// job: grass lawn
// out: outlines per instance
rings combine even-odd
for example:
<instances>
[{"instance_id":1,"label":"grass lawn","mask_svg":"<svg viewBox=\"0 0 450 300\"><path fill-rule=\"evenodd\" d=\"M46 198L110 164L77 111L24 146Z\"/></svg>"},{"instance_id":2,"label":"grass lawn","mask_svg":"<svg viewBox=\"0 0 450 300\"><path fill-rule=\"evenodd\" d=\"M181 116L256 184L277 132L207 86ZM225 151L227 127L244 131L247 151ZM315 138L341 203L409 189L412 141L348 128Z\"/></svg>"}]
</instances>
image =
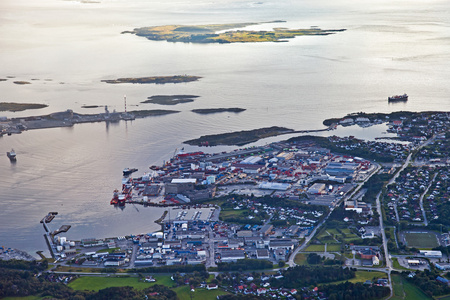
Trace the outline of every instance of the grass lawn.
<instances>
[{"instance_id":1,"label":"grass lawn","mask_svg":"<svg viewBox=\"0 0 450 300\"><path fill-rule=\"evenodd\" d=\"M327 244L327 252L340 252L341 248L341 244Z\"/></svg>"},{"instance_id":2,"label":"grass lawn","mask_svg":"<svg viewBox=\"0 0 450 300\"><path fill-rule=\"evenodd\" d=\"M328 283L331 284L337 284L342 283L348 281L354 283L360 282L364 282L368 280L372 281L373 278L388 278L387 274L383 272L373 271L356 271L355 276L356 277L348 280L340 281L339 281Z\"/></svg>"},{"instance_id":3,"label":"grass lawn","mask_svg":"<svg viewBox=\"0 0 450 300\"><path fill-rule=\"evenodd\" d=\"M223 217L237 217L242 216L244 212L249 212L249 210L247 209L241 209L237 210L231 209L223 209L220 211L220 215Z\"/></svg>"},{"instance_id":4,"label":"grass lawn","mask_svg":"<svg viewBox=\"0 0 450 300\"><path fill-rule=\"evenodd\" d=\"M139 277L101 277L83 276L69 283L69 287L73 288L75 290L91 290L96 291L107 288L111 287L115 287L130 286L136 289L141 290L153 285L158 284L164 285L169 287L173 287L173 282L168 275L153 275L157 282L146 283L148 282L139 281Z\"/></svg>"},{"instance_id":5,"label":"grass lawn","mask_svg":"<svg viewBox=\"0 0 450 300\"><path fill-rule=\"evenodd\" d=\"M349 280L349 281L354 283L359 282L364 282L368 280L372 280L374 278L388 278L387 274L383 272L373 271L375 272L367 271L357 271L356 273L356 277L352 279Z\"/></svg>"},{"instance_id":6,"label":"grass lawn","mask_svg":"<svg viewBox=\"0 0 450 300\"><path fill-rule=\"evenodd\" d=\"M418 233L410 232L405 234L404 233L408 248L409 247L413 247L421 249L430 249L439 246L436 236L434 233Z\"/></svg>"},{"instance_id":7,"label":"grass lawn","mask_svg":"<svg viewBox=\"0 0 450 300\"><path fill-rule=\"evenodd\" d=\"M307 262L307 255L306 255L302 253L299 253L295 256L294 261L297 265L305 265L309 264Z\"/></svg>"},{"instance_id":8,"label":"grass lawn","mask_svg":"<svg viewBox=\"0 0 450 300\"><path fill-rule=\"evenodd\" d=\"M303 251L308 252L324 252L325 248L325 246L323 245L310 245Z\"/></svg>"},{"instance_id":9,"label":"grass lawn","mask_svg":"<svg viewBox=\"0 0 450 300\"><path fill-rule=\"evenodd\" d=\"M120 251L120 248L112 248L108 249L102 249L97 251L97 253L111 253L116 251Z\"/></svg>"},{"instance_id":10,"label":"grass lawn","mask_svg":"<svg viewBox=\"0 0 450 300\"><path fill-rule=\"evenodd\" d=\"M348 236L348 235L352 234L352 231L350 229L346 228L345 229L341 229L341 232Z\"/></svg>"},{"instance_id":11,"label":"grass lawn","mask_svg":"<svg viewBox=\"0 0 450 300\"><path fill-rule=\"evenodd\" d=\"M228 293L220 289L214 290L208 290L201 288L195 289L195 292L191 292L189 287L188 285L184 285L173 289L177 294L178 298L181 300L210 300L217 299L218 294L219 295L223 295L228 294ZM192 294L192 299L191 297Z\"/></svg>"},{"instance_id":12,"label":"grass lawn","mask_svg":"<svg viewBox=\"0 0 450 300\"><path fill-rule=\"evenodd\" d=\"M81 267L77 265L73 265L69 266L59 266L55 269L56 271L65 272L74 272L93 273L101 273L102 268L93 268ZM117 269L116 272L119 273L125 273L126 270L124 269Z\"/></svg>"},{"instance_id":13,"label":"grass lawn","mask_svg":"<svg viewBox=\"0 0 450 300\"><path fill-rule=\"evenodd\" d=\"M392 298L390 299L397 300L422 300L431 299L425 295L422 291L415 286L408 282L399 275L393 275L391 276L393 285L394 294Z\"/></svg>"},{"instance_id":14,"label":"grass lawn","mask_svg":"<svg viewBox=\"0 0 450 300\"><path fill-rule=\"evenodd\" d=\"M393 267L396 269L405 270L410 270L400 265L400 263L399 263L397 258L392 258Z\"/></svg>"}]
</instances>

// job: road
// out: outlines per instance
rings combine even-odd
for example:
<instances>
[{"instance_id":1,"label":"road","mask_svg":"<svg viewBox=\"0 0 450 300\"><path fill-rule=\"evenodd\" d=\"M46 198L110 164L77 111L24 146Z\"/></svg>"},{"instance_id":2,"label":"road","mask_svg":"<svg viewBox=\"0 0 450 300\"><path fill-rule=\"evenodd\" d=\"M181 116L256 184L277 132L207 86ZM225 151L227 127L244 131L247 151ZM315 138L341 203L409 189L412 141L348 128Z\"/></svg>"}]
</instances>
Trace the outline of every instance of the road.
<instances>
[{"instance_id":1,"label":"road","mask_svg":"<svg viewBox=\"0 0 450 300\"><path fill-rule=\"evenodd\" d=\"M387 241L384 228L383 220L383 216L381 208L381 203L380 199L382 192L381 190L377 195L376 200L377 209L379 216L379 220L380 230L382 235L383 245L385 255L386 265L386 269L388 276L388 281L390 289L390 295L387 299L391 298L393 295L393 288L391 278L392 265L391 262L389 252L388 253Z\"/></svg>"},{"instance_id":2,"label":"road","mask_svg":"<svg viewBox=\"0 0 450 300\"><path fill-rule=\"evenodd\" d=\"M439 173L435 173L432 179L426 189L421 195L419 199L420 205L420 207L422 211L424 222L424 226L426 226L428 225L427 216L426 218L426 213L423 206L423 200L424 196L428 193L428 191L435 180L435 179L438 174Z\"/></svg>"}]
</instances>

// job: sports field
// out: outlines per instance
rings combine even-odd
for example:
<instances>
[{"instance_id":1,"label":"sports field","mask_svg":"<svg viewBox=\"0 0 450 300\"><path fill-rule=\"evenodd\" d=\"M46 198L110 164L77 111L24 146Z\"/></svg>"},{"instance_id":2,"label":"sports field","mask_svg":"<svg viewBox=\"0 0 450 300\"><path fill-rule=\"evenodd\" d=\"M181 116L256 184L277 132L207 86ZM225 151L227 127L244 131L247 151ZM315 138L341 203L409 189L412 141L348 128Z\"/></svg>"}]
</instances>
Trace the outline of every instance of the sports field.
<instances>
[{"instance_id":1,"label":"sports field","mask_svg":"<svg viewBox=\"0 0 450 300\"><path fill-rule=\"evenodd\" d=\"M438 247L439 245L436 235L434 233L426 232L405 232L404 234L406 242L408 247L413 247L421 249L432 249L430 248Z\"/></svg>"}]
</instances>

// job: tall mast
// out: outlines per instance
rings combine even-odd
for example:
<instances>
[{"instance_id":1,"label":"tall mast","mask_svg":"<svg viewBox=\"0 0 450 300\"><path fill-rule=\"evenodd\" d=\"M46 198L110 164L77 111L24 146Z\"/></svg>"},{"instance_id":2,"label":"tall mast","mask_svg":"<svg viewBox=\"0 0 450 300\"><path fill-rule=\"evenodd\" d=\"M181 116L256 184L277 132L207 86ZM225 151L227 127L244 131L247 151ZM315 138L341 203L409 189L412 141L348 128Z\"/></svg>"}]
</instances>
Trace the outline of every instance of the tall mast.
<instances>
[{"instance_id":1,"label":"tall mast","mask_svg":"<svg viewBox=\"0 0 450 300\"><path fill-rule=\"evenodd\" d=\"M126 105L126 95L124 95L124 102L125 110L125 114L127 112Z\"/></svg>"}]
</instances>

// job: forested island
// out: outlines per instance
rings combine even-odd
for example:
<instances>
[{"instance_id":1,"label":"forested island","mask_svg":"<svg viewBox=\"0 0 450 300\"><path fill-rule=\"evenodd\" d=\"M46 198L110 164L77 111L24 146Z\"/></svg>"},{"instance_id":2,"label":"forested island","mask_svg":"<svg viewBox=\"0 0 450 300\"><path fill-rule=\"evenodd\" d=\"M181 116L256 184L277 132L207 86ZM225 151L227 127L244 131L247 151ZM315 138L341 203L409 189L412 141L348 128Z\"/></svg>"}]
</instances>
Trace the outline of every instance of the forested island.
<instances>
[{"instance_id":1,"label":"forested island","mask_svg":"<svg viewBox=\"0 0 450 300\"><path fill-rule=\"evenodd\" d=\"M30 109L39 109L44 108L49 106L45 104L24 103L0 102L0 111L9 111L13 112L22 111Z\"/></svg>"},{"instance_id":2,"label":"forested island","mask_svg":"<svg viewBox=\"0 0 450 300\"><path fill-rule=\"evenodd\" d=\"M211 114L223 112L230 112L237 113L245 111L247 109L239 108L211 108L207 109L195 109L191 110L192 112L200 114Z\"/></svg>"},{"instance_id":3,"label":"forested island","mask_svg":"<svg viewBox=\"0 0 450 300\"><path fill-rule=\"evenodd\" d=\"M121 33L130 33L144 37L150 40L163 40L171 42L198 43L229 43L266 42L280 42L297 36L308 35L329 35L346 29L328 30L323 30L317 27L312 27L308 29L299 29L275 28L269 31L237 30L231 30L233 29L245 27L252 25L258 25L264 23L233 23L231 24L188 25L173 25L157 26L137 28L132 31L126 31ZM264 22L267 23L276 23L285 21Z\"/></svg>"},{"instance_id":4,"label":"forested island","mask_svg":"<svg viewBox=\"0 0 450 300\"><path fill-rule=\"evenodd\" d=\"M146 98L149 99L141 102L142 103L151 103L163 105L174 105L178 104L183 103L193 102L195 98L197 98L200 96L192 95L156 95Z\"/></svg>"},{"instance_id":5,"label":"forested island","mask_svg":"<svg viewBox=\"0 0 450 300\"><path fill-rule=\"evenodd\" d=\"M190 82L199 80L202 77L198 76L180 75L173 76L153 76L149 77L131 78L121 78L110 80L101 80L101 82L112 84L128 83L139 84L158 84L177 83Z\"/></svg>"},{"instance_id":6,"label":"forested island","mask_svg":"<svg viewBox=\"0 0 450 300\"><path fill-rule=\"evenodd\" d=\"M286 133L293 132L294 130L282 127L272 126L274 127L263 128L252 130L234 132L214 135L208 135L202 136L198 139L194 139L183 142L183 143L191 145L211 146L224 145L234 145L241 146L250 143L258 141L260 139L274 136Z\"/></svg>"}]
</instances>

